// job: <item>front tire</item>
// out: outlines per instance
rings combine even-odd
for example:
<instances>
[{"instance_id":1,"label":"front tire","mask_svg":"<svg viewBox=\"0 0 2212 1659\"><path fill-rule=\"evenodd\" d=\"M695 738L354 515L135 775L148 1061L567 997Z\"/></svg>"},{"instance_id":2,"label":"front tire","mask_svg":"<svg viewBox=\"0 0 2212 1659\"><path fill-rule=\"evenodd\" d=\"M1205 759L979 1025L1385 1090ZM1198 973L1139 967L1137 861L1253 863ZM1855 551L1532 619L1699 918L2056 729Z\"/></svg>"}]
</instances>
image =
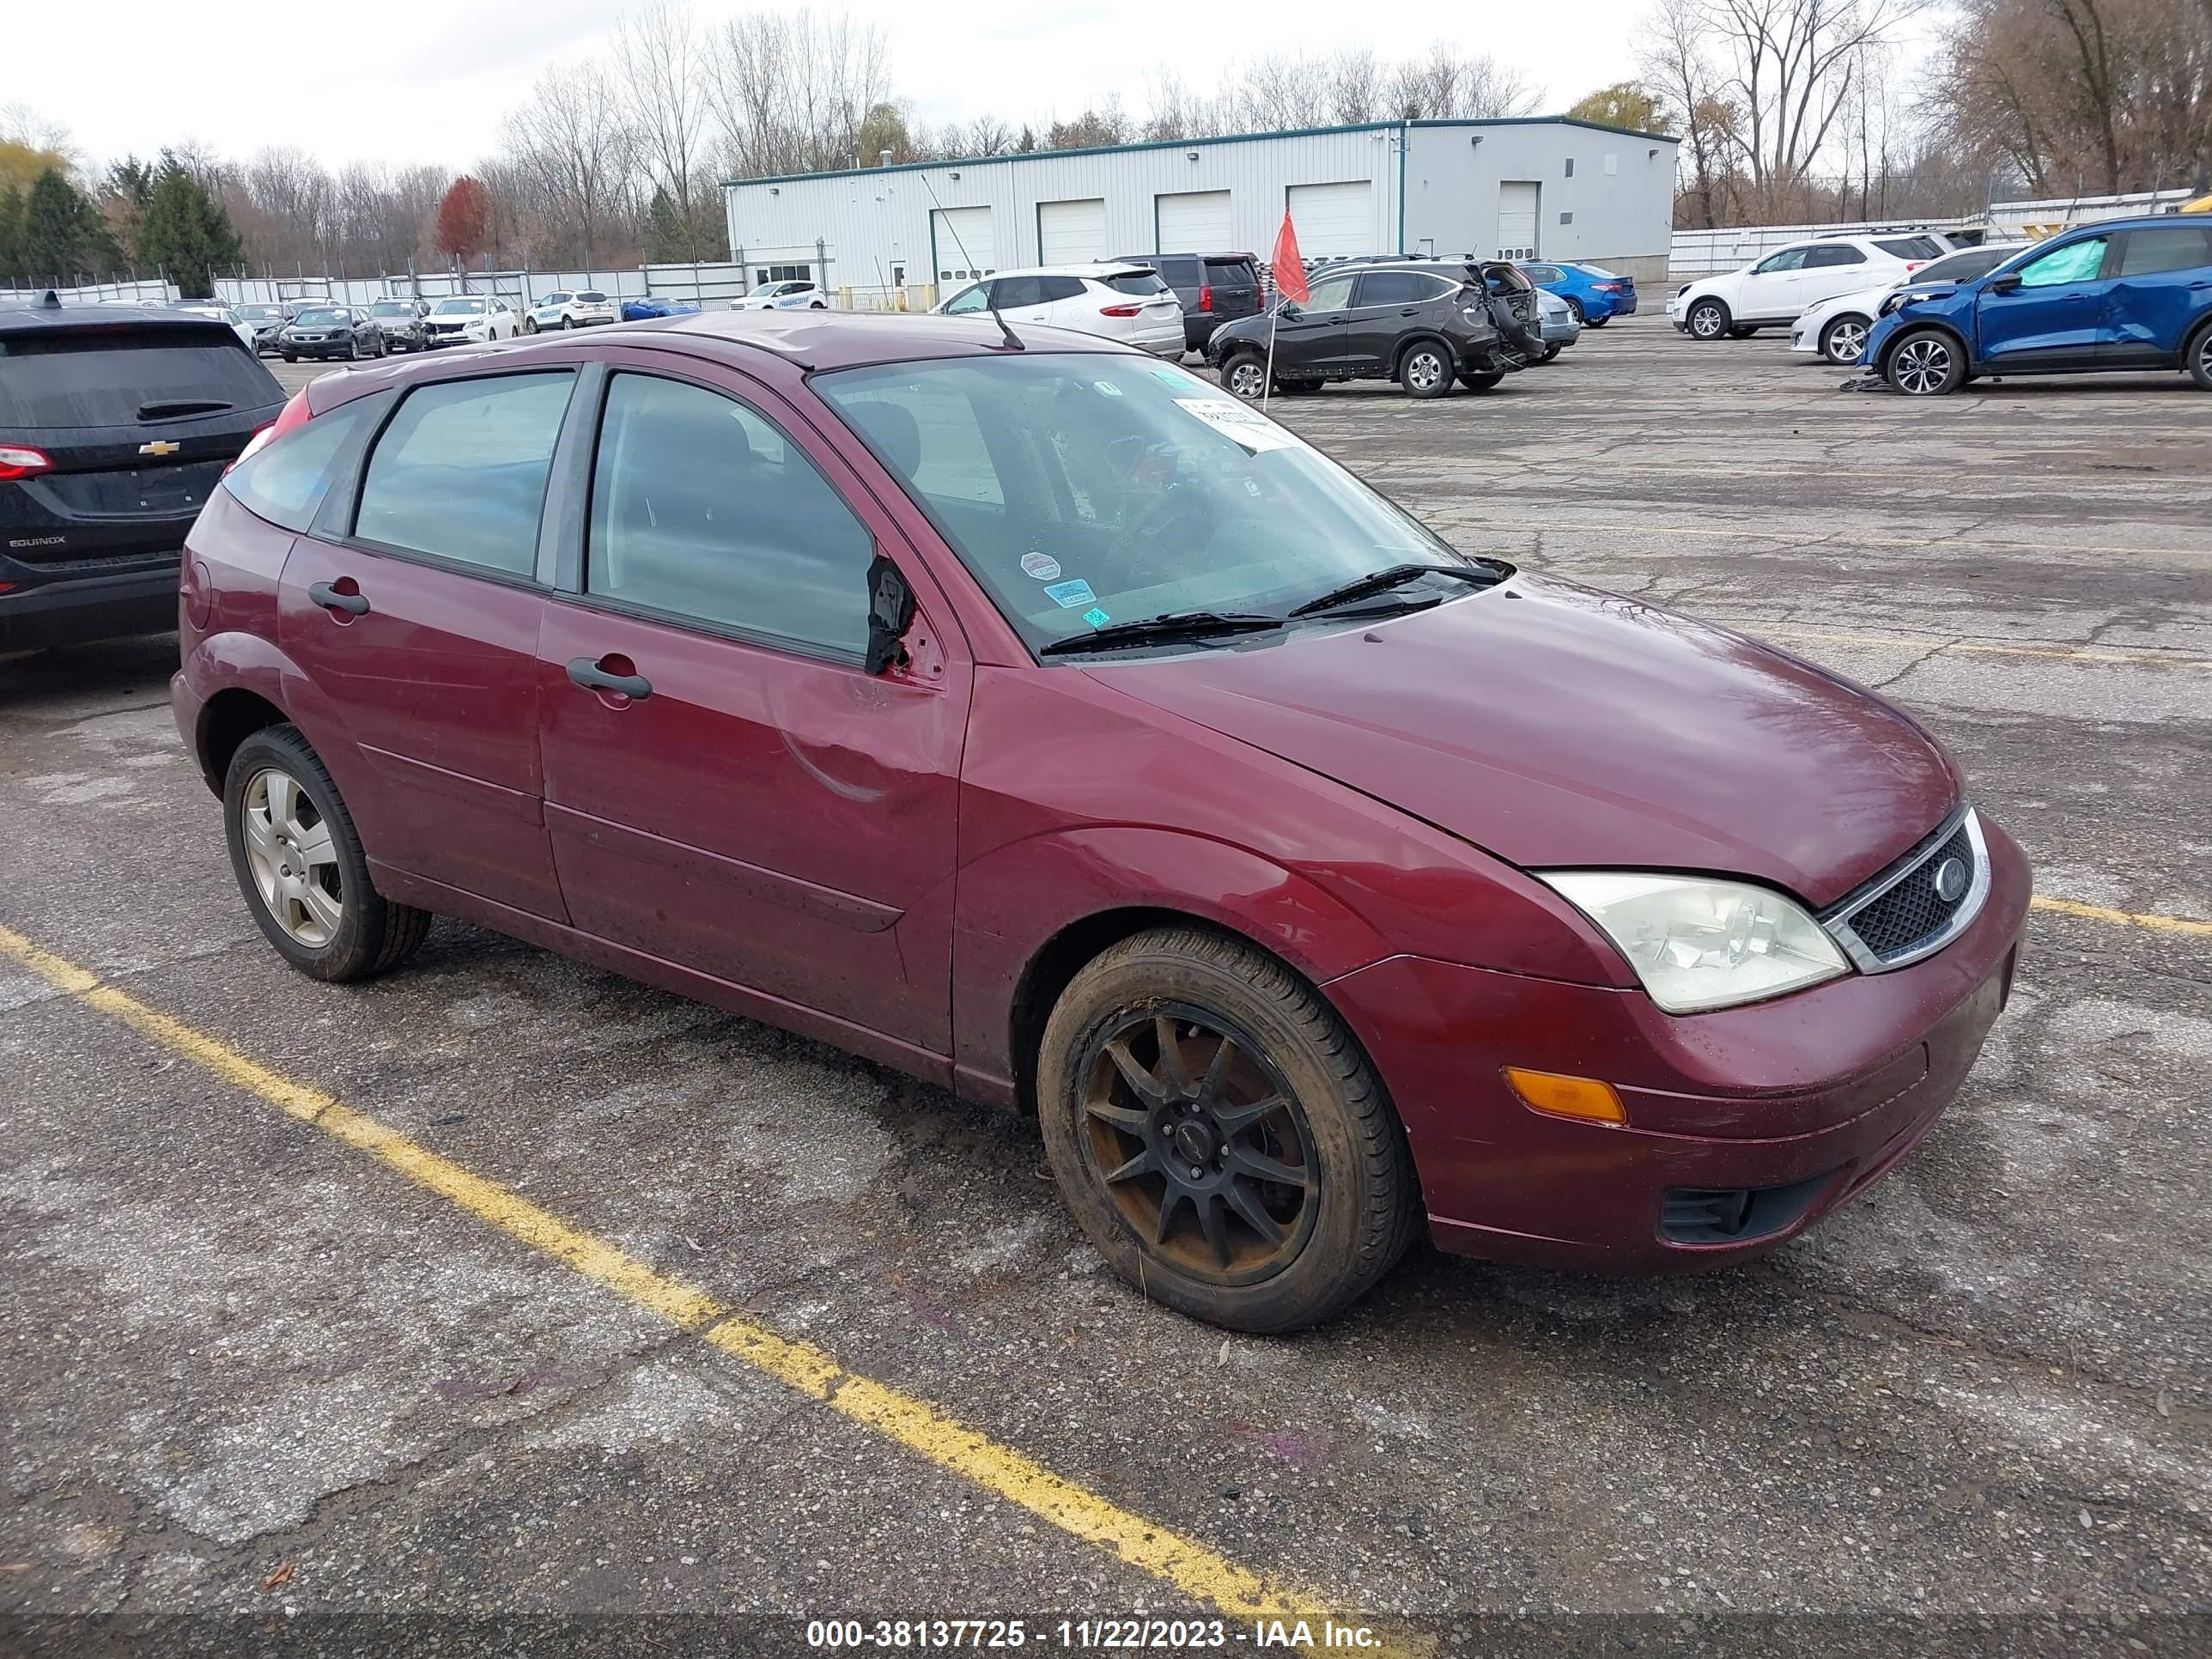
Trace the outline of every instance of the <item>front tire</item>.
<instances>
[{"instance_id":1,"label":"front tire","mask_svg":"<svg viewBox=\"0 0 2212 1659\"><path fill-rule=\"evenodd\" d=\"M1265 359L1258 351L1246 349L1234 352L1224 360L1219 372L1220 381L1224 389L1241 400L1255 404L1263 400L1268 386Z\"/></svg>"},{"instance_id":2,"label":"front tire","mask_svg":"<svg viewBox=\"0 0 2212 1659\"><path fill-rule=\"evenodd\" d=\"M1924 328L1903 333L1892 345L1882 366L1883 376L1899 394L1918 397L1947 395L1957 390L1966 376L1964 351L1954 337L1938 329Z\"/></svg>"},{"instance_id":3,"label":"front tire","mask_svg":"<svg viewBox=\"0 0 2212 1659\"><path fill-rule=\"evenodd\" d=\"M1398 380L1409 397L1424 399L1442 397L1451 390L1455 375L1449 349L1434 340L1418 340L1407 349L1399 364Z\"/></svg>"},{"instance_id":4,"label":"front tire","mask_svg":"<svg viewBox=\"0 0 2212 1659\"><path fill-rule=\"evenodd\" d=\"M1554 361L1565 349L1564 343L1553 343L1546 346L1542 353L1536 361L1538 366L1548 364Z\"/></svg>"},{"instance_id":5,"label":"front tire","mask_svg":"<svg viewBox=\"0 0 2212 1659\"><path fill-rule=\"evenodd\" d=\"M1138 935L1109 950L1075 975L1052 1012L1039 1054L1037 1080L1043 1141L1064 1200L1092 1245L1139 1292L1196 1318L1235 1330L1273 1334L1325 1322L1368 1290L1403 1253L1419 1220L1411 1158L1380 1082L1334 1012L1279 963L1247 943L1193 927L1165 927Z\"/></svg>"},{"instance_id":6,"label":"front tire","mask_svg":"<svg viewBox=\"0 0 2212 1659\"><path fill-rule=\"evenodd\" d=\"M1716 341L1724 337L1730 329L1730 313L1726 305L1716 299L1707 298L1693 302L1685 319L1687 331L1692 338L1704 342Z\"/></svg>"},{"instance_id":7,"label":"front tire","mask_svg":"<svg viewBox=\"0 0 2212 1659\"><path fill-rule=\"evenodd\" d=\"M2185 361L2190 376L2197 388L2212 392L2212 322L2208 322L2197 332L2186 349Z\"/></svg>"},{"instance_id":8,"label":"front tire","mask_svg":"<svg viewBox=\"0 0 2212 1659\"><path fill-rule=\"evenodd\" d=\"M1844 313L1832 319L1825 328L1819 343L1820 352L1825 360L1836 367L1847 367L1856 363L1863 350L1867 335L1872 325L1872 319L1856 313Z\"/></svg>"}]
</instances>

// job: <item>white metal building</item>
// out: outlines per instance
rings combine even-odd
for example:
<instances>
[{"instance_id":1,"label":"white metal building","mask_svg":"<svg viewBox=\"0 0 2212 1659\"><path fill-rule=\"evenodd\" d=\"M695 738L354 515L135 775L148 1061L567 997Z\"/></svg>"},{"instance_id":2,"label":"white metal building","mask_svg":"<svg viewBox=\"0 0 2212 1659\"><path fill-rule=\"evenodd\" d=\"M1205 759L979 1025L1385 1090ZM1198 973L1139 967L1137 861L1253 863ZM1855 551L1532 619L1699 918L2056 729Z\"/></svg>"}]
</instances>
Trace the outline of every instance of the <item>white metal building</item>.
<instances>
[{"instance_id":1,"label":"white metal building","mask_svg":"<svg viewBox=\"0 0 2212 1659\"><path fill-rule=\"evenodd\" d=\"M811 276L832 290L939 289L993 270L1162 252L1247 251L1267 259L1287 206L1304 258L1393 252L1589 260L1639 277L1663 276L1668 254L1678 140L1564 118L1400 122L894 166L726 183L724 189L732 257L758 281Z\"/></svg>"}]
</instances>

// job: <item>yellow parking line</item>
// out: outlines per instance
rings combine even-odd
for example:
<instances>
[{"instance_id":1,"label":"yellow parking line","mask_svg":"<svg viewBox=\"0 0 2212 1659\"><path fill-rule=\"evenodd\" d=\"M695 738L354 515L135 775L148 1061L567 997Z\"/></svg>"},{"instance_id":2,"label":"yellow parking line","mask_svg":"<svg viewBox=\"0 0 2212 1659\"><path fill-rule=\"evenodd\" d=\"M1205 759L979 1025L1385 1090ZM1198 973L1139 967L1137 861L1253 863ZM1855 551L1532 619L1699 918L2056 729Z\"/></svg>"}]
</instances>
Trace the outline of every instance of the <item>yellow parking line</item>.
<instances>
[{"instance_id":1,"label":"yellow parking line","mask_svg":"<svg viewBox=\"0 0 2212 1659\"><path fill-rule=\"evenodd\" d=\"M418 1186L712 1346L1081 1540L1235 1619L1334 1620L1339 1626L1361 1623L1310 1592L1261 1577L1199 1542L1108 1500L913 1396L849 1371L829 1352L753 1322L708 1292L668 1275L311 1086L294 1081L167 1014L159 1012L9 929L0 927L0 951L49 983L349 1146L373 1155ZM1426 1653L1433 1645L1421 1638L1376 1632L1386 1646L1364 1652Z\"/></svg>"},{"instance_id":2,"label":"yellow parking line","mask_svg":"<svg viewBox=\"0 0 2212 1659\"><path fill-rule=\"evenodd\" d=\"M2020 645L1956 639L1942 640L1905 635L1875 636L1816 631L1753 623L1727 623L1739 631L1782 638L1923 650L1930 648L1966 653L2012 655L2116 664L2154 665L2175 668L2212 669L2212 659L2142 653L2112 653L2081 647Z\"/></svg>"},{"instance_id":3,"label":"yellow parking line","mask_svg":"<svg viewBox=\"0 0 2212 1659\"><path fill-rule=\"evenodd\" d=\"M2154 913L2134 913L2037 894L2031 900L2032 908L2092 920L2186 935L2212 936L2212 921Z\"/></svg>"},{"instance_id":4,"label":"yellow parking line","mask_svg":"<svg viewBox=\"0 0 2212 1659\"><path fill-rule=\"evenodd\" d=\"M1648 525L1637 521L1613 523L1594 521L1508 521L1485 520L1480 529L1552 535L1568 532L1634 536L1654 535L1765 541L1799 547L1832 544L1840 548L1865 546L1906 548L1950 547L1966 552L1999 550L2050 550L2050 544L1978 536L1970 541L1954 537L1914 538L1857 535L1844 532L1812 532L1724 526ZM2071 555L2212 559L2212 549L2081 545L2069 543L2063 550Z\"/></svg>"}]
</instances>

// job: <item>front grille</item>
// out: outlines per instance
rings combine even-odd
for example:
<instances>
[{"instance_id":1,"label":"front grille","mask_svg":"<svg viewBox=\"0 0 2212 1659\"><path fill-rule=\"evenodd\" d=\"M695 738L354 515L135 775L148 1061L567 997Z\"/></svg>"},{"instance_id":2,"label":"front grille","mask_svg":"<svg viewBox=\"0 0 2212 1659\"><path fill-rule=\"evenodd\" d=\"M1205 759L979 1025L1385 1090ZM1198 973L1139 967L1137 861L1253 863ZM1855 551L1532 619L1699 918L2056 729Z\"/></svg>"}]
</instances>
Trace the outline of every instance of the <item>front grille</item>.
<instances>
[{"instance_id":1,"label":"front grille","mask_svg":"<svg viewBox=\"0 0 2212 1659\"><path fill-rule=\"evenodd\" d=\"M1668 1242L1688 1244L1741 1243L1782 1232L1799 1222L1833 1182L1838 1171L1830 1170L1789 1185L1776 1188L1720 1189L1669 1188L1662 1192L1659 1233Z\"/></svg>"},{"instance_id":2,"label":"front grille","mask_svg":"<svg viewBox=\"0 0 2212 1659\"><path fill-rule=\"evenodd\" d=\"M1905 856L1901 874L1892 872L1875 878L1873 897L1845 901L1829 924L1830 931L1847 947L1863 970L1904 965L1933 951L1971 921L1987 890L1986 857L1972 811L1964 811L1951 827ZM1948 896L1939 890L1939 880L1952 866L1951 878L1956 890Z\"/></svg>"}]
</instances>

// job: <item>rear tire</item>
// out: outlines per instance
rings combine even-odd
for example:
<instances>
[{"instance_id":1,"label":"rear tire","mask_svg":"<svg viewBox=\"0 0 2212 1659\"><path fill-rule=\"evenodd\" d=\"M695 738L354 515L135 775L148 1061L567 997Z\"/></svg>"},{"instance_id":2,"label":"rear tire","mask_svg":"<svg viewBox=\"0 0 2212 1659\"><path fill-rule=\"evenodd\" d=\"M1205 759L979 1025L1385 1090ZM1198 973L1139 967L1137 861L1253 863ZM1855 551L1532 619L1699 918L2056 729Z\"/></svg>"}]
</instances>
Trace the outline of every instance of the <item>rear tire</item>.
<instances>
[{"instance_id":1,"label":"rear tire","mask_svg":"<svg viewBox=\"0 0 2212 1659\"><path fill-rule=\"evenodd\" d=\"M1539 366L1552 363L1565 348L1562 343L1553 343L1546 346L1541 355L1536 361Z\"/></svg>"},{"instance_id":2,"label":"rear tire","mask_svg":"<svg viewBox=\"0 0 2212 1659\"><path fill-rule=\"evenodd\" d=\"M2197 387L2212 392L2212 321L2208 321L2197 332L2186 349L2185 359L2190 376Z\"/></svg>"},{"instance_id":3,"label":"rear tire","mask_svg":"<svg viewBox=\"0 0 2212 1659\"><path fill-rule=\"evenodd\" d=\"M1705 298L1692 303L1685 318L1686 330L1692 338L1705 342L1717 341L1730 331L1730 313L1727 306L1717 299Z\"/></svg>"},{"instance_id":4,"label":"rear tire","mask_svg":"<svg viewBox=\"0 0 2212 1659\"><path fill-rule=\"evenodd\" d=\"M1966 378L1965 353L1954 336L1936 328L1923 328L1905 332L1893 343L1881 368L1884 379L1900 394L1917 397L1946 395L1957 390Z\"/></svg>"},{"instance_id":5,"label":"rear tire","mask_svg":"<svg viewBox=\"0 0 2212 1659\"><path fill-rule=\"evenodd\" d=\"M1590 328L1602 328L1612 319L1611 313L1605 316L1584 319L1584 325Z\"/></svg>"},{"instance_id":6,"label":"rear tire","mask_svg":"<svg viewBox=\"0 0 2212 1659\"><path fill-rule=\"evenodd\" d=\"M372 885L358 833L327 769L296 727L283 724L255 732L239 746L226 772L223 796L226 838L235 877L259 927L282 957L309 976L337 983L364 979L390 970L420 946L433 920L429 912L386 900Z\"/></svg>"},{"instance_id":7,"label":"rear tire","mask_svg":"<svg viewBox=\"0 0 2212 1659\"><path fill-rule=\"evenodd\" d=\"M1464 385L1471 391L1478 392L1488 392L1502 383L1506 377L1505 372L1492 370L1468 375L1464 378Z\"/></svg>"},{"instance_id":8,"label":"rear tire","mask_svg":"<svg viewBox=\"0 0 2212 1659\"><path fill-rule=\"evenodd\" d=\"M1148 931L1112 947L1076 975L1052 1011L1036 1072L1042 1138L1063 1200L1086 1237L1119 1274L1146 1296L1209 1323L1256 1334L1295 1330L1328 1320L1372 1286L1404 1252L1419 1221L1411 1155L1381 1084L1334 1011L1280 963L1249 944L1192 927Z\"/></svg>"},{"instance_id":9,"label":"rear tire","mask_svg":"<svg viewBox=\"0 0 2212 1659\"><path fill-rule=\"evenodd\" d=\"M1586 319L1583 306L1577 299L1571 295L1564 297L1564 302L1572 319L1579 325L1584 324Z\"/></svg>"},{"instance_id":10,"label":"rear tire","mask_svg":"<svg viewBox=\"0 0 2212 1659\"><path fill-rule=\"evenodd\" d=\"M1397 379L1407 396L1421 399L1436 398L1449 394L1456 378L1449 349L1434 339L1419 339L1407 347L1401 358Z\"/></svg>"},{"instance_id":11,"label":"rear tire","mask_svg":"<svg viewBox=\"0 0 2212 1659\"><path fill-rule=\"evenodd\" d=\"M1735 325L1729 329L1729 337L1735 339L1745 339L1754 337L1759 330L1753 325Z\"/></svg>"},{"instance_id":12,"label":"rear tire","mask_svg":"<svg viewBox=\"0 0 2212 1659\"><path fill-rule=\"evenodd\" d=\"M1322 380L1307 379L1285 380L1278 379L1276 389L1285 395L1300 396L1314 394L1320 391L1323 384Z\"/></svg>"}]
</instances>

